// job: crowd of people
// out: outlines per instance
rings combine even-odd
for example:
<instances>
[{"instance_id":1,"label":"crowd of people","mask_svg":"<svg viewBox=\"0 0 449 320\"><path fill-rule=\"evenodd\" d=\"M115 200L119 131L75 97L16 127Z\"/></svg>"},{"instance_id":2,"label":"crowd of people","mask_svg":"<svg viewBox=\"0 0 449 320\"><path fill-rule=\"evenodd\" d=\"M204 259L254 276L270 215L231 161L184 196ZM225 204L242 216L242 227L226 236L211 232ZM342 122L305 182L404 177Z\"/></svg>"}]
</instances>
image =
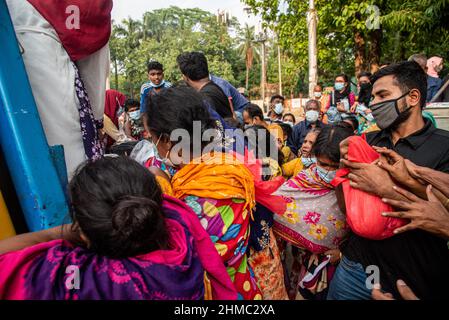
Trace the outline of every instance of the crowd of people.
<instances>
[{"instance_id":1,"label":"crowd of people","mask_svg":"<svg viewBox=\"0 0 449 320\"><path fill-rule=\"evenodd\" d=\"M428 77L417 55L408 61L385 66L374 74L363 72L358 75L357 92L352 91L350 78L344 74L337 75L331 91L318 85L304 107L304 120L286 111L284 96L271 96L267 115L225 80L210 73L205 55L199 52L185 52L176 59L183 81L173 84L164 79L164 66L155 60L148 64L148 82L142 85L140 100L130 99L114 89L106 92L102 145L106 155L83 163L74 173L68 188L72 224L44 231L20 235L0 242L0 299L81 299L298 300L439 299L448 298L449 277L446 273L449 268L449 132L436 128L433 119L422 111L438 83ZM432 58L426 64L434 79L442 62ZM78 270L74 275L66 271L68 267Z\"/></svg>"}]
</instances>

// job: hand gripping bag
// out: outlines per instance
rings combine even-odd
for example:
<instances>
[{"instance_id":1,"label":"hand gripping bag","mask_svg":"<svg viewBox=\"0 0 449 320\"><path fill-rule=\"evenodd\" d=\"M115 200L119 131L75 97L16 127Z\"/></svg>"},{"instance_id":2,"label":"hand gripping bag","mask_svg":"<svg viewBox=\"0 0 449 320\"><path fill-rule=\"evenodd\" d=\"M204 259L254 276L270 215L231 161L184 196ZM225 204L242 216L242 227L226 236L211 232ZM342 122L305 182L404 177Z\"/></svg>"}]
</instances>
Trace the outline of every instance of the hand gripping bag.
<instances>
[{"instance_id":1,"label":"hand gripping bag","mask_svg":"<svg viewBox=\"0 0 449 320\"><path fill-rule=\"evenodd\" d=\"M336 187L342 183L346 207L346 214L347 222L353 232L362 237L373 240L380 240L388 238L394 235L393 231L403 225L407 224L407 220L382 216L382 212L389 212L394 211L391 206L383 202L381 198L351 187L349 179L345 177L351 172L348 168L338 170L336 178L331 183ZM349 138L348 155L348 160L353 162L362 163L371 163L381 157L362 137L354 136Z\"/></svg>"}]
</instances>

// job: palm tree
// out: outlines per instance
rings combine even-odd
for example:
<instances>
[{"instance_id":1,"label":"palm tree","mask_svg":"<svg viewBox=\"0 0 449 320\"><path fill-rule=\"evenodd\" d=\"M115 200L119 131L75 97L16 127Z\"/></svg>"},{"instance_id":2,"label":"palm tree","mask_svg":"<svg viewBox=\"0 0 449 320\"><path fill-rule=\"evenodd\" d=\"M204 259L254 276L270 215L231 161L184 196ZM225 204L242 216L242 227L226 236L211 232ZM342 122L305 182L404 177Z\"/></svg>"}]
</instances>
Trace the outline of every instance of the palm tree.
<instances>
[{"instance_id":1,"label":"palm tree","mask_svg":"<svg viewBox=\"0 0 449 320\"><path fill-rule=\"evenodd\" d=\"M143 36L142 27L142 23L138 20L134 20L130 17L127 19L122 20L122 24L117 27L117 36L120 36L126 39L126 44L130 49L134 49L140 46L140 40Z\"/></svg>"},{"instance_id":2,"label":"palm tree","mask_svg":"<svg viewBox=\"0 0 449 320\"><path fill-rule=\"evenodd\" d=\"M245 87L247 91L249 87L249 73L253 65L254 59L258 59L259 55L258 51L254 45L255 31L255 26L250 26L246 23L243 29L240 33L239 42L241 43L238 49L241 55L245 59L246 71L246 82Z\"/></svg>"}]
</instances>

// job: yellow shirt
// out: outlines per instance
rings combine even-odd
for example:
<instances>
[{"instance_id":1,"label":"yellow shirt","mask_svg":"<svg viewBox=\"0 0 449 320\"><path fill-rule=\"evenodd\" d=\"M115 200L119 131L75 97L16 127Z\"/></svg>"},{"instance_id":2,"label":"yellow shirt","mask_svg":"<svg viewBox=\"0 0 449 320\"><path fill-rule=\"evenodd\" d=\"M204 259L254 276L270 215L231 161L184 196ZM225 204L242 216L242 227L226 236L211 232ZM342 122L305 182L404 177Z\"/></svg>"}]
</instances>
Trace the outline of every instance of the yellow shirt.
<instances>
[{"instance_id":1,"label":"yellow shirt","mask_svg":"<svg viewBox=\"0 0 449 320\"><path fill-rule=\"evenodd\" d=\"M287 178L293 177L300 173L303 170L304 166L301 160L301 158L297 158L293 160L284 164L282 167L282 169L284 177L289 177Z\"/></svg>"},{"instance_id":2,"label":"yellow shirt","mask_svg":"<svg viewBox=\"0 0 449 320\"><path fill-rule=\"evenodd\" d=\"M282 155L283 153L284 159L283 164L287 163L291 153L291 151L290 147L286 146L285 146L281 149Z\"/></svg>"}]
</instances>

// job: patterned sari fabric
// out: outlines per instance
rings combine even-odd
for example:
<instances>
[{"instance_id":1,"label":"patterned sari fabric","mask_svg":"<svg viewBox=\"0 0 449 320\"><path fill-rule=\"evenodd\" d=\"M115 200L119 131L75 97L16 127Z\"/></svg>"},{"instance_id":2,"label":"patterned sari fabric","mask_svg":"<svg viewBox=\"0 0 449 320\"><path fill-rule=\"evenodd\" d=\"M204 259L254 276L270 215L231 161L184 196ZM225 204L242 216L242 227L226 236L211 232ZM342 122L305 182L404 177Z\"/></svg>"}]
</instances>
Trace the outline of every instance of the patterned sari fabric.
<instances>
[{"instance_id":1,"label":"patterned sari fabric","mask_svg":"<svg viewBox=\"0 0 449 320\"><path fill-rule=\"evenodd\" d=\"M98 160L104 155L104 147L100 138L99 133L100 130L103 126L102 119L98 121L94 118L91 104L84 83L80 76L77 66L73 62L73 66L75 73L75 87L77 96L79 100L79 106L78 108L80 120L80 127L86 156L90 160Z\"/></svg>"},{"instance_id":2,"label":"patterned sari fabric","mask_svg":"<svg viewBox=\"0 0 449 320\"><path fill-rule=\"evenodd\" d=\"M210 158L205 158L200 161L195 161L179 170L172 179L173 192L176 197L183 200L196 214L202 225L209 235L224 263L238 293L238 299L250 300L263 299L253 273L248 264L247 254L250 231L249 225L254 204L254 182L251 174L246 167L239 163L231 164L233 156L225 154L218 153Z\"/></svg>"},{"instance_id":3,"label":"patterned sari fabric","mask_svg":"<svg viewBox=\"0 0 449 320\"><path fill-rule=\"evenodd\" d=\"M99 256L85 248L72 246L70 243L60 240L44 243L16 252L8 253L0 256L0 299L79 300L196 300L203 299L208 290L214 299L237 299L237 294L215 249L208 236L191 210L184 203L169 197L165 197L163 207L170 236L170 249L154 251L147 254L131 258L115 259ZM69 277L74 274L79 276L79 287L73 287L77 282ZM204 283L209 283L210 287L206 289ZM69 266L72 272L66 272Z\"/></svg>"},{"instance_id":4,"label":"patterned sari fabric","mask_svg":"<svg viewBox=\"0 0 449 320\"><path fill-rule=\"evenodd\" d=\"M274 229L277 234L287 241L298 247L305 248L313 253L323 253L330 249L338 248L341 241L347 233L348 229L344 215L339 209L336 196L334 191L332 185L326 183L319 178L316 169L316 165L312 165L309 169L304 170L295 177L285 183L276 193L284 197L287 202L287 211L282 215L275 215Z\"/></svg>"},{"instance_id":5,"label":"patterned sari fabric","mask_svg":"<svg viewBox=\"0 0 449 320\"><path fill-rule=\"evenodd\" d=\"M272 228L270 228L266 225L262 228L267 232L265 246L261 251L257 251L253 248L250 248L249 264L253 270L259 286L262 292L263 298L265 300L288 300L288 296L284 279L284 271L278 246Z\"/></svg>"},{"instance_id":6,"label":"patterned sari fabric","mask_svg":"<svg viewBox=\"0 0 449 320\"><path fill-rule=\"evenodd\" d=\"M249 263L254 272L258 284L262 292L264 300L288 300L287 292L284 281L284 272L279 251L272 228L274 223L274 213L270 210L258 202L253 217L255 218L251 220L251 227L250 248ZM271 164L270 166L271 172L269 176L271 179L282 174L276 161L269 159Z\"/></svg>"},{"instance_id":7,"label":"patterned sari fabric","mask_svg":"<svg viewBox=\"0 0 449 320\"><path fill-rule=\"evenodd\" d=\"M328 250L337 248L346 235L348 230L344 214L339 209L336 196L332 186L321 180L316 171L316 165L312 165L284 184L276 194L282 195L288 203L286 212L282 215L275 215L274 231L276 236L280 238L279 244L286 274L286 281L290 298L296 298L298 291L305 299L324 299L327 291L328 284L334 274L335 266L329 264L324 252Z\"/></svg>"}]
</instances>

